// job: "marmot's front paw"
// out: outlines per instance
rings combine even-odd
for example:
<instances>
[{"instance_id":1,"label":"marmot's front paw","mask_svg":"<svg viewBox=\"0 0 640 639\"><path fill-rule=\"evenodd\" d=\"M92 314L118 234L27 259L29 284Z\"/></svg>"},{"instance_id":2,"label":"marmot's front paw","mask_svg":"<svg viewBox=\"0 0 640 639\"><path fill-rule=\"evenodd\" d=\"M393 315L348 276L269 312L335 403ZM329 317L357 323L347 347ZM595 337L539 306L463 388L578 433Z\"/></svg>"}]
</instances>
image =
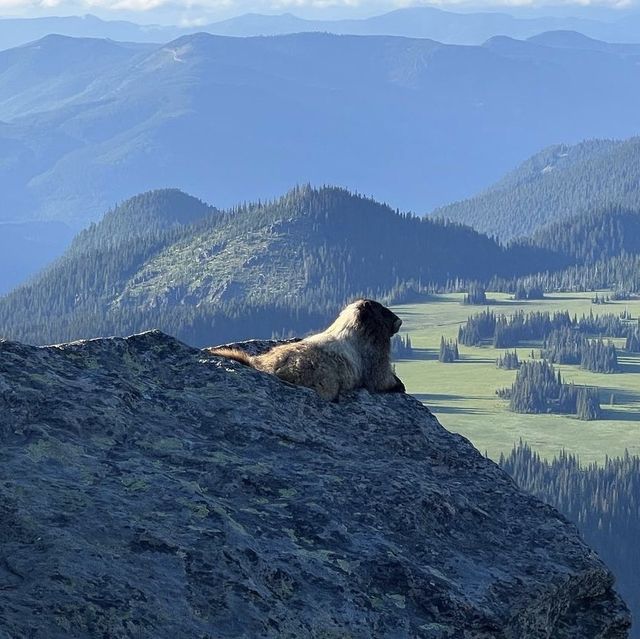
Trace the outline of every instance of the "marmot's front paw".
<instances>
[{"instance_id":1,"label":"marmot's front paw","mask_svg":"<svg viewBox=\"0 0 640 639\"><path fill-rule=\"evenodd\" d=\"M394 374L394 378L396 383L389 391L390 392L403 393L407 392L405 386L401 380L395 375Z\"/></svg>"}]
</instances>

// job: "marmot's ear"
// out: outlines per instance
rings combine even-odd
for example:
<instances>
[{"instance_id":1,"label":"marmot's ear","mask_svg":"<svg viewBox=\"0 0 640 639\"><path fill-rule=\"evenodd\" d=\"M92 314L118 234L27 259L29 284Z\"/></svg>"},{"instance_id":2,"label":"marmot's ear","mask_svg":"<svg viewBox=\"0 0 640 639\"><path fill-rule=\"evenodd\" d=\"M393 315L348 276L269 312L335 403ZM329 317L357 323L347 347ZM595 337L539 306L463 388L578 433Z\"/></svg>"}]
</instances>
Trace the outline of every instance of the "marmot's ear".
<instances>
[{"instance_id":1,"label":"marmot's ear","mask_svg":"<svg viewBox=\"0 0 640 639\"><path fill-rule=\"evenodd\" d=\"M375 318L375 308L374 304L371 300L365 299L361 301L360 308L359 308L362 318Z\"/></svg>"}]
</instances>

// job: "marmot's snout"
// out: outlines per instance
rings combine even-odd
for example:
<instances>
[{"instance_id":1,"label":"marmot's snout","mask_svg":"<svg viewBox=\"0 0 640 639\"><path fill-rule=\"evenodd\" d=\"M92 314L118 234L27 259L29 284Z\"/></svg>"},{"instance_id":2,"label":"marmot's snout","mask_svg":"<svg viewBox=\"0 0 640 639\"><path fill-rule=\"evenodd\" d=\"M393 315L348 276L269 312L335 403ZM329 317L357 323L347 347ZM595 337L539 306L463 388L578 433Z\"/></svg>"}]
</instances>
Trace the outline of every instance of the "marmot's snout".
<instances>
[{"instance_id":1,"label":"marmot's snout","mask_svg":"<svg viewBox=\"0 0 640 639\"><path fill-rule=\"evenodd\" d=\"M397 318L394 324L393 333L394 334L398 332L402 324L402 320L399 318Z\"/></svg>"}]
</instances>

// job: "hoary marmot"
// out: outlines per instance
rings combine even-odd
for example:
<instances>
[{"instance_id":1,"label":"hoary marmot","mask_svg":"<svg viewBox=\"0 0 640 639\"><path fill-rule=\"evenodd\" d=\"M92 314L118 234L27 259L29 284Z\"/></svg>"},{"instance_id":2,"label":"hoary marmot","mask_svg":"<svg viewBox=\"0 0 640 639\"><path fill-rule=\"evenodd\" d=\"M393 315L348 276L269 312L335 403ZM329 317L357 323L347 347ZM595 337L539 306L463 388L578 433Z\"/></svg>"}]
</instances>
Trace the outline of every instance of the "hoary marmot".
<instances>
[{"instance_id":1,"label":"hoary marmot","mask_svg":"<svg viewBox=\"0 0 640 639\"><path fill-rule=\"evenodd\" d=\"M223 347L206 349L209 354L230 358L264 372L273 374L285 381L314 389L321 397L332 401L336 400L341 392L363 387L372 392L405 392L405 386L393 373L390 361L391 338L400 328L402 320L377 301L361 299L347 306L325 331L305 338L300 341L276 346L264 354L252 356L241 350Z\"/></svg>"}]
</instances>

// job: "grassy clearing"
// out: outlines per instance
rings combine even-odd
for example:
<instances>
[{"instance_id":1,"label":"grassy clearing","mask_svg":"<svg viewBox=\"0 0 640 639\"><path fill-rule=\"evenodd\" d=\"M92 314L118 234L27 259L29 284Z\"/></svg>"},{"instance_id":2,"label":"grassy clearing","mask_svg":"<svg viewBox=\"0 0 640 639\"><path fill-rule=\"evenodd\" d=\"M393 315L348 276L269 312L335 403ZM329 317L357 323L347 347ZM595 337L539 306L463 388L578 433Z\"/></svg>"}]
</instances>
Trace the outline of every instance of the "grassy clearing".
<instances>
[{"instance_id":1,"label":"grassy clearing","mask_svg":"<svg viewBox=\"0 0 640 639\"><path fill-rule=\"evenodd\" d=\"M496 389L512 385L516 371L499 370L494 361L506 349L495 349L489 346L475 347L460 346L462 361L451 364L438 363L438 351L441 336L456 338L459 325L471 314L482 311L485 307L461 305L462 294L437 295L425 302L394 307L394 311L403 319L402 332L410 333L415 357L395 363L397 372L409 391L430 407L445 427L466 437L480 450L495 458L502 452L508 452L520 438L527 441L546 457L552 456L563 449L579 454L584 462L603 460L606 455L613 456L623 454L625 449L640 455L640 356L618 356L624 371L614 374L599 374L581 370L575 366L560 366L564 381L599 386L604 419L593 422L584 422L570 416L550 415L523 415L510 412L505 401L499 399L495 394ZM510 314L519 309L551 311L568 310L572 315L618 313L627 308L635 319L640 315L640 300L595 306L591 304L592 293L571 293L550 295L543 301L513 301L506 294L491 293L487 296L495 301L490 307L496 312ZM517 348L520 359L527 359L532 348L539 349L539 343Z\"/></svg>"}]
</instances>

